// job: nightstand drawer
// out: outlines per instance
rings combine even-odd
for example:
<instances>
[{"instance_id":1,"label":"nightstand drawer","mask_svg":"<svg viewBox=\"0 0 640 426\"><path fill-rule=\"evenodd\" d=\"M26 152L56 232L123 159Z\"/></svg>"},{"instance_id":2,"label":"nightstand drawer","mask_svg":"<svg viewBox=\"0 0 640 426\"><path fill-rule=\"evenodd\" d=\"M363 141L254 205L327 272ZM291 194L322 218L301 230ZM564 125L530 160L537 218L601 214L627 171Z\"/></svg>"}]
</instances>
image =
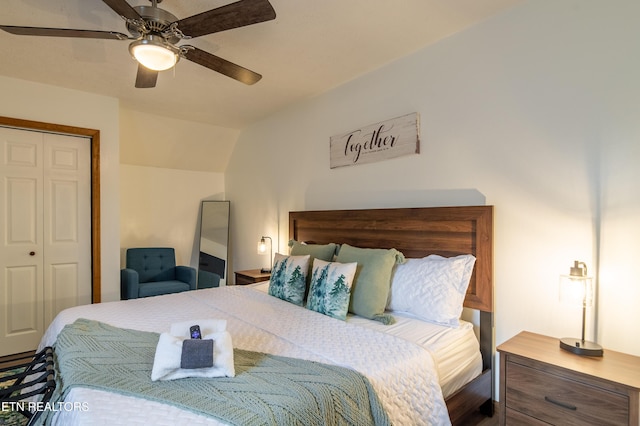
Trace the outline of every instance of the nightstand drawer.
<instances>
[{"instance_id":1,"label":"nightstand drawer","mask_svg":"<svg viewBox=\"0 0 640 426\"><path fill-rule=\"evenodd\" d=\"M505 415L506 421L506 425L523 426L548 426L549 424L540 420L538 420L530 416L528 416L518 411L508 408L507 407Z\"/></svg>"},{"instance_id":2,"label":"nightstand drawer","mask_svg":"<svg viewBox=\"0 0 640 426\"><path fill-rule=\"evenodd\" d=\"M627 425L629 418L629 401L627 396L608 391L570 379L550 374L541 370L525 366L512 362L507 362L506 369L506 407L528 415L540 420L554 424L569 425L583 425L587 424L610 425Z\"/></svg>"},{"instance_id":3,"label":"nightstand drawer","mask_svg":"<svg viewBox=\"0 0 640 426\"><path fill-rule=\"evenodd\" d=\"M270 279L270 272L263 272L259 269L252 269L254 270L235 271L235 285L246 285L266 281Z\"/></svg>"},{"instance_id":4,"label":"nightstand drawer","mask_svg":"<svg viewBox=\"0 0 640 426\"><path fill-rule=\"evenodd\" d=\"M236 278L235 283L237 285L247 285L251 284L256 283L256 282L255 278L250 277L240 274L236 274Z\"/></svg>"}]
</instances>

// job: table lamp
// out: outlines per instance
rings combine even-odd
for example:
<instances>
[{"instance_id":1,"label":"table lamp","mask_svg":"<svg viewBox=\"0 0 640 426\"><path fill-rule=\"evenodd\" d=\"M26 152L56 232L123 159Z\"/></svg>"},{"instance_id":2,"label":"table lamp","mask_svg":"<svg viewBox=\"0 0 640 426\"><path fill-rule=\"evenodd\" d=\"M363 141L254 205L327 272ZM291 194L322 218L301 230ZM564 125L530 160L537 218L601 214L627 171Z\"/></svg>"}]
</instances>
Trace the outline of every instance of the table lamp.
<instances>
[{"instance_id":1,"label":"table lamp","mask_svg":"<svg viewBox=\"0 0 640 426\"><path fill-rule=\"evenodd\" d=\"M262 236L259 242L258 247L258 253L261 254L265 254L267 249L266 239L269 239L269 248L270 262L270 266L267 270L267 268L262 268L261 271L263 273L270 273L272 269L273 256L272 251L272 240L270 237L266 236Z\"/></svg>"},{"instance_id":2,"label":"table lamp","mask_svg":"<svg viewBox=\"0 0 640 426\"><path fill-rule=\"evenodd\" d=\"M574 265L570 269L569 275L561 275L560 280L560 300L572 303L582 303L582 333L580 339L574 338L564 338L560 339L560 347L563 349L578 355L599 357L597 356L603 356L603 350L601 346L596 343L585 340L586 307L592 307L594 294L593 281L592 277L587 277L587 267L584 262L574 261Z\"/></svg>"}]
</instances>

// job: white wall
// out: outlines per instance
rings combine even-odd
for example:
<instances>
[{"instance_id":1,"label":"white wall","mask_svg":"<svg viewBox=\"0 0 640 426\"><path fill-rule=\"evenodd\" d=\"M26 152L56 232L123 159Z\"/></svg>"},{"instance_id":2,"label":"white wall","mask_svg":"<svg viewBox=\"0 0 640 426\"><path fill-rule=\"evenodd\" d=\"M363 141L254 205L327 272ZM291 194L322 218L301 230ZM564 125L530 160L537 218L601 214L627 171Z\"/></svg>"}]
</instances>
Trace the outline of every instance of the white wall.
<instances>
[{"instance_id":1,"label":"white wall","mask_svg":"<svg viewBox=\"0 0 640 426\"><path fill-rule=\"evenodd\" d=\"M197 266L197 260L200 200L205 199L224 199L224 176L222 172L191 171L120 164L120 143L130 142L135 135L135 123L153 121L153 116L120 109L117 99L0 76L0 115L10 117L100 130L101 144L100 158L101 212L101 297L103 302L120 300L120 269L124 264L122 254L127 247L146 245L165 244L176 248L177 262ZM181 146L183 151L193 153L207 135L214 135L224 140L219 155L214 158L210 153L198 151L197 158L208 158L223 169L226 165L229 145L234 143L238 131L156 117L156 124L146 136L150 138L165 135L160 148L166 158L175 157L175 152L168 148ZM182 130L182 139L170 137L176 134L165 131L173 126ZM138 137L136 141L145 143ZM134 155L128 159L139 158Z\"/></svg>"},{"instance_id":2,"label":"white wall","mask_svg":"<svg viewBox=\"0 0 640 426\"><path fill-rule=\"evenodd\" d=\"M100 165L101 271L102 285L101 296L103 301L116 300L120 298L119 279L119 229L120 225L119 208L119 178L118 99L29 82L0 76L0 115L8 117L100 130Z\"/></svg>"},{"instance_id":3,"label":"white wall","mask_svg":"<svg viewBox=\"0 0 640 426\"><path fill-rule=\"evenodd\" d=\"M190 265L197 268L198 259L200 212L201 200L224 200L224 177L222 173L199 172L171 169L136 166L122 164L120 168L120 197L121 203L120 214L122 219L120 236L121 246L121 266L125 267L125 254L128 247L173 247L176 252L176 264L181 265Z\"/></svg>"},{"instance_id":4,"label":"white wall","mask_svg":"<svg viewBox=\"0 0 640 426\"><path fill-rule=\"evenodd\" d=\"M219 173L224 173L240 130L166 117L120 108L120 161L124 164L162 168Z\"/></svg>"},{"instance_id":5,"label":"white wall","mask_svg":"<svg viewBox=\"0 0 640 426\"><path fill-rule=\"evenodd\" d=\"M567 309L558 302L558 279L576 259L586 262L592 272L601 272L596 339L607 348L640 355L640 340L631 337L640 334L640 287L634 260L639 258L640 214L640 121L637 116L640 104L640 29L635 18L640 15L640 2L629 0L602 1L598 0L535 0L318 97L266 119L241 133L226 173L226 197L234 202L232 235L235 270L253 268L262 265L254 247L261 234L274 236L274 247L286 250L289 210L480 204L495 204L495 265L496 339L499 344L523 329L555 336L580 336L580 308ZM380 163L329 169L329 137L414 111L421 115L421 154Z\"/></svg>"},{"instance_id":6,"label":"white wall","mask_svg":"<svg viewBox=\"0 0 640 426\"><path fill-rule=\"evenodd\" d=\"M198 267L200 203L203 199L224 200L224 172L240 130L155 115L121 108L120 112L121 212L122 221L121 234L121 267L125 266L126 249L132 247L166 246L175 248L177 264Z\"/></svg>"}]
</instances>

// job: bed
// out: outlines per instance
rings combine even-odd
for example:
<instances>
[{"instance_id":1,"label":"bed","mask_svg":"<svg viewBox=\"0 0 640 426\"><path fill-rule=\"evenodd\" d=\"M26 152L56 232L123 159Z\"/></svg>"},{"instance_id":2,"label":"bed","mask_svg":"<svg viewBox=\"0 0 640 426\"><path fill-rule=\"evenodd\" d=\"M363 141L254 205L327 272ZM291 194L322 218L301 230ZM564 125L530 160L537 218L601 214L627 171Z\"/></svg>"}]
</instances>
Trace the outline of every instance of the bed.
<instances>
[{"instance_id":1,"label":"bed","mask_svg":"<svg viewBox=\"0 0 640 426\"><path fill-rule=\"evenodd\" d=\"M289 235L291 239L317 245L336 243L362 248L397 249L407 258L416 259L431 255L449 257L472 254L476 259L464 300L465 307L478 311L479 343L470 322L462 321L453 328L421 321L410 313L392 312L396 322L390 326L351 314L342 322L268 295L269 283L200 290L150 298L83 306L62 311L51 324L41 342L42 347L53 345L63 329L79 319L88 319L120 328L162 333L178 322L209 318L225 319L234 348L344 367L361 373L369 382L391 424L462 424L469 415L479 410L492 415L492 351L493 345L492 236L493 210L491 206L415 208L289 212ZM64 393L64 400L71 408L48 413L50 422L61 424L109 423L114 424L227 424L231 422L181 406L156 399L144 399L125 393L114 393L92 387L76 386Z\"/></svg>"}]
</instances>

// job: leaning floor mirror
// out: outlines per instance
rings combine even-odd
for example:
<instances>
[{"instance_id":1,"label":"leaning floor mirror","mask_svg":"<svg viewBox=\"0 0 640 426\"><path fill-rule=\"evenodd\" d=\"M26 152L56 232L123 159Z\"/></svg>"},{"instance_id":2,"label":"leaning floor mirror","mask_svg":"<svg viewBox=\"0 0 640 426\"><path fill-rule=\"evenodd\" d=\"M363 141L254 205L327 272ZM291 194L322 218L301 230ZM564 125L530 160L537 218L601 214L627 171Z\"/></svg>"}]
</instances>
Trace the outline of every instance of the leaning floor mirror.
<instances>
[{"instance_id":1,"label":"leaning floor mirror","mask_svg":"<svg viewBox=\"0 0 640 426\"><path fill-rule=\"evenodd\" d=\"M198 288L208 288L222 286L226 285L228 273L229 225L230 205L230 201L202 201L201 212L201 227L199 249Z\"/></svg>"}]
</instances>

